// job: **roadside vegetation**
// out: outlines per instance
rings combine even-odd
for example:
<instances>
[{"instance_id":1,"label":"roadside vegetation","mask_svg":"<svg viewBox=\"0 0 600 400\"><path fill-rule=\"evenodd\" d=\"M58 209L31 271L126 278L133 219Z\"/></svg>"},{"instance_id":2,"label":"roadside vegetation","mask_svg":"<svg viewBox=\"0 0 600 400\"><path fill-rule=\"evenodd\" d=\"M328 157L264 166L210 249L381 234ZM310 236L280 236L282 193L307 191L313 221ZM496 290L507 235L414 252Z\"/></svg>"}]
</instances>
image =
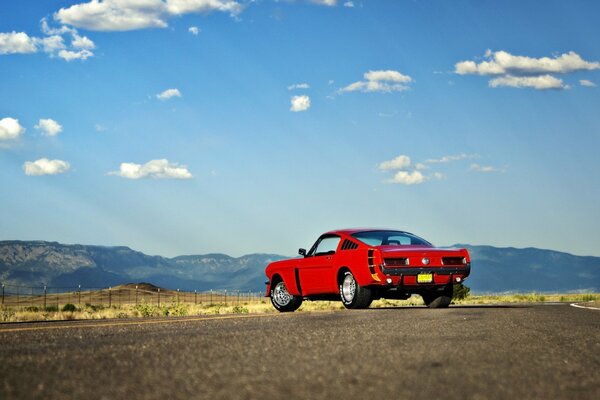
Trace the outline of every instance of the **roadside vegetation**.
<instances>
[{"instance_id":1,"label":"roadside vegetation","mask_svg":"<svg viewBox=\"0 0 600 400\"><path fill-rule=\"evenodd\" d=\"M137 304L123 304L110 306L89 304L79 305L68 303L59 308L55 305L44 308L35 306L15 307L0 307L0 322L48 321L53 320L75 320L162 317L179 316L190 316L261 313L276 313L268 298L262 298L258 300L224 303L219 302L194 304L174 300L160 306L143 301ZM539 294L535 293L525 294L472 295L468 287L461 285L456 285L452 304L458 305L538 303L549 302L580 303L588 303L592 306L600 307L600 294ZM369 308L423 307L423 302L420 296L415 295L406 300L391 300L383 299L374 301ZM340 301L304 301L298 312L331 311L345 309Z\"/></svg>"}]
</instances>

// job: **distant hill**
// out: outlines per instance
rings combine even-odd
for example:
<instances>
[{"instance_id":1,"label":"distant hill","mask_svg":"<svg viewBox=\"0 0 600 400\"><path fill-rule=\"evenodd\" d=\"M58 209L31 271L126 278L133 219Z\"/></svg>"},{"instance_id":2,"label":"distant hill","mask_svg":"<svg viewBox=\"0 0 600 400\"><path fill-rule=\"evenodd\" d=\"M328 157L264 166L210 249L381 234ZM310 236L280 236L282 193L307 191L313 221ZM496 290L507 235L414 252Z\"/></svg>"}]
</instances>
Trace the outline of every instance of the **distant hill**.
<instances>
[{"instance_id":1,"label":"distant hill","mask_svg":"<svg viewBox=\"0 0 600 400\"><path fill-rule=\"evenodd\" d=\"M0 241L0 283L36 286L45 285L56 287L65 287L81 285L85 287L105 287L132 282L149 282L157 286L174 289L203 291L211 289L250 290L264 290L265 273L264 269L268 263L285 257L266 254L252 254L237 258L221 254L195 255L168 258L157 256L150 256L126 247L112 247L81 245L67 245L54 242L30 241Z\"/></svg>"},{"instance_id":2,"label":"distant hill","mask_svg":"<svg viewBox=\"0 0 600 400\"><path fill-rule=\"evenodd\" d=\"M466 283L475 292L481 293L518 292L600 292L600 257L578 256L556 251L533 248L499 248L491 246L476 246L459 244L453 247L464 247L469 250L472 260L472 272Z\"/></svg>"},{"instance_id":3,"label":"distant hill","mask_svg":"<svg viewBox=\"0 0 600 400\"><path fill-rule=\"evenodd\" d=\"M150 256L126 247L112 247L81 245L67 245L54 242L32 241L0 241L0 283L33 286L73 287L80 284L84 287L105 287L134 282L148 282L164 288L202 291L210 289L246 290L258 291L264 290L264 268L269 263L286 257L272 254L252 254L236 258L221 254L189 255L170 258ZM485 246L455 245L468 248L472 257L472 273L466 284L476 293L525 292L560 292L589 291L600 292L600 257L582 257L554 251L531 248L522 249Z\"/></svg>"}]
</instances>

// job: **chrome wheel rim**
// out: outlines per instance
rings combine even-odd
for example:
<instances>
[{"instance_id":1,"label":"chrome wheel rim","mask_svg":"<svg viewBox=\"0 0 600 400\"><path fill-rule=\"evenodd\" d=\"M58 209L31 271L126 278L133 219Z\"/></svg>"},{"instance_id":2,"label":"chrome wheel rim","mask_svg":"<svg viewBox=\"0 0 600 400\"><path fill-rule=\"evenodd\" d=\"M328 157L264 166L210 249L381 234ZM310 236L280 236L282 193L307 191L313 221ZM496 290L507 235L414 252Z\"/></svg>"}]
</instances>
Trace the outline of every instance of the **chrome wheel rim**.
<instances>
[{"instance_id":1,"label":"chrome wheel rim","mask_svg":"<svg viewBox=\"0 0 600 400\"><path fill-rule=\"evenodd\" d=\"M345 301L350 302L354 299L355 294L356 290L356 282L352 275L350 274L349 274L344 277L344 279L342 283L342 297L343 295Z\"/></svg>"},{"instance_id":2,"label":"chrome wheel rim","mask_svg":"<svg viewBox=\"0 0 600 400\"><path fill-rule=\"evenodd\" d=\"M273 290L272 296L273 300L278 306L283 307L289 304L292 299L292 297L287 290L283 282L278 282Z\"/></svg>"}]
</instances>

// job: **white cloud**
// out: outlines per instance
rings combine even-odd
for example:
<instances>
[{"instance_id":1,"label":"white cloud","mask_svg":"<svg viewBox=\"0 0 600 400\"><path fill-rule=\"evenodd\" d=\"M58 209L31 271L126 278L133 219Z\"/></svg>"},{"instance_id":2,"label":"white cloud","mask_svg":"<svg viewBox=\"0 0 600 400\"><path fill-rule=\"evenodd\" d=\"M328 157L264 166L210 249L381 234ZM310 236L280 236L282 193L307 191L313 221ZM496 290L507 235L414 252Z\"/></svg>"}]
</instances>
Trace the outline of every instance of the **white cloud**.
<instances>
[{"instance_id":1,"label":"white cloud","mask_svg":"<svg viewBox=\"0 0 600 400\"><path fill-rule=\"evenodd\" d=\"M55 136L59 134L63 129L61 125L56 121L52 119L40 119L37 125L35 125L35 129L41 130L44 135L49 136Z\"/></svg>"},{"instance_id":2,"label":"white cloud","mask_svg":"<svg viewBox=\"0 0 600 400\"><path fill-rule=\"evenodd\" d=\"M62 58L68 62L75 60L85 60L90 57L94 54L88 50L84 49L79 51L61 50L58 53L58 57Z\"/></svg>"},{"instance_id":3,"label":"white cloud","mask_svg":"<svg viewBox=\"0 0 600 400\"><path fill-rule=\"evenodd\" d=\"M191 26L188 28L188 32L196 36L200 33L200 29L196 26Z\"/></svg>"},{"instance_id":4,"label":"white cloud","mask_svg":"<svg viewBox=\"0 0 600 400\"><path fill-rule=\"evenodd\" d=\"M0 119L0 140L10 140L15 139L25 132L25 128L21 126L18 120L10 117L5 117L7 118Z\"/></svg>"},{"instance_id":5,"label":"white cloud","mask_svg":"<svg viewBox=\"0 0 600 400\"><path fill-rule=\"evenodd\" d=\"M71 44L74 48L81 49L85 49L90 50L95 48L95 46L94 42L87 37L85 36L81 36L76 33L73 33L73 39L71 43Z\"/></svg>"},{"instance_id":6,"label":"white cloud","mask_svg":"<svg viewBox=\"0 0 600 400\"><path fill-rule=\"evenodd\" d=\"M37 52L37 49L34 38L30 37L24 32L16 32L14 31L9 33L0 33L0 54L22 54L33 53Z\"/></svg>"},{"instance_id":7,"label":"white cloud","mask_svg":"<svg viewBox=\"0 0 600 400\"><path fill-rule=\"evenodd\" d=\"M51 28L44 17L41 23L41 30L46 36L41 38L37 37L30 37L25 32L0 33L0 54L13 54L17 53L26 54L26 53L33 54L42 51L52 57L59 57L67 61L71 61L77 59L84 60L94 55L90 50L95 48L93 41L84 36L80 36L75 29L63 26L60 28ZM70 48L66 45L63 35L70 34L72 37Z\"/></svg>"},{"instance_id":8,"label":"white cloud","mask_svg":"<svg viewBox=\"0 0 600 400\"><path fill-rule=\"evenodd\" d=\"M70 164L66 161L55 159L57 160L50 160L46 158L42 158L32 162L30 161L24 162L23 169L26 175L33 176L48 175L52 175L64 173L70 169Z\"/></svg>"},{"instance_id":9,"label":"white cloud","mask_svg":"<svg viewBox=\"0 0 600 400\"><path fill-rule=\"evenodd\" d=\"M355 6L353 2L354 1L346 1L343 5L348 8L353 8Z\"/></svg>"},{"instance_id":10,"label":"white cloud","mask_svg":"<svg viewBox=\"0 0 600 400\"><path fill-rule=\"evenodd\" d=\"M185 166L180 166L176 163L171 163L165 159L159 159L155 160L152 160L144 164L128 163L120 163L120 170L111 172L109 174L123 177L129 179L151 178L170 179L191 179L193 176Z\"/></svg>"},{"instance_id":11,"label":"white cloud","mask_svg":"<svg viewBox=\"0 0 600 400\"><path fill-rule=\"evenodd\" d=\"M309 96L303 95L299 96L293 96L291 99L291 104L290 111L294 112L298 112L305 111L309 109L311 104Z\"/></svg>"},{"instance_id":12,"label":"white cloud","mask_svg":"<svg viewBox=\"0 0 600 400\"><path fill-rule=\"evenodd\" d=\"M334 6L337 4L337 0L308 0L312 3L320 5L330 6Z\"/></svg>"},{"instance_id":13,"label":"white cloud","mask_svg":"<svg viewBox=\"0 0 600 400\"><path fill-rule=\"evenodd\" d=\"M413 81L411 77L394 70L378 70L366 72L363 76L365 80L355 82L339 90L339 92L351 92L355 91L368 92L388 92L408 90L410 88L406 85Z\"/></svg>"},{"instance_id":14,"label":"white cloud","mask_svg":"<svg viewBox=\"0 0 600 400\"><path fill-rule=\"evenodd\" d=\"M214 11L227 12L234 16L240 13L243 8L241 4L232 0L92 0L86 3L76 4L66 8L62 8L54 14L54 19L64 24L95 31L125 31L150 28L164 28L168 26L167 20L173 17L190 13L208 13Z\"/></svg>"},{"instance_id":15,"label":"white cloud","mask_svg":"<svg viewBox=\"0 0 600 400\"><path fill-rule=\"evenodd\" d=\"M489 86L493 88L504 86L520 88L531 88L539 90L556 89L569 89L569 85L567 85L560 79L550 74L565 74L580 71L600 69L600 62L590 62L583 59L577 53L570 51L559 56L535 58L524 56L516 56L504 51L493 52L488 49L484 56L485 60L478 63L471 61L461 61L455 64L455 73L462 75L471 74L495 77L489 81Z\"/></svg>"},{"instance_id":16,"label":"white cloud","mask_svg":"<svg viewBox=\"0 0 600 400\"><path fill-rule=\"evenodd\" d=\"M411 166L411 161L410 157L404 155L400 155L389 161L384 161L377 167L381 170L389 170L406 169Z\"/></svg>"},{"instance_id":17,"label":"white cloud","mask_svg":"<svg viewBox=\"0 0 600 400\"><path fill-rule=\"evenodd\" d=\"M579 81L579 82L581 86L590 87L596 87L596 84L589 80L583 79Z\"/></svg>"},{"instance_id":18,"label":"white cloud","mask_svg":"<svg viewBox=\"0 0 600 400\"><path fill-rule=\"evenodd\" d=\"M578 71L600 69L600 63L596 62L589 62L584 60L576 53L572 51L552 58L547 57L535 58L524 56L516 56L504 51L491 52L489 49L485 55L486 60L478 64L472 61L461 61L455 65L455 73L460 74L499 75L533 75L553 73L568 73Z\"/></svg>"},{"instance_id":19,"label":"white cloud","mask_svg":"<svg viewBox=\"0 0 600 400\"><path fill-rule=\"evenodd\" d=\"M470 166L470 170L484 173L499 172L505 172L505 170L503 169L496 168L492 166L482 166L478 164L471 164Z\"/></svg>"},{"instance_id":20,"label":"white cloud","mask_svg":"<svg viewBox=\"0 0 600 400\"><path fill-rule=\"evenodd\" d=\"M179 90L175 88L171 88L164 91L159 94L156 95L156 98L162 101L164 101L170 99L174 97L182 97L182 96Z\"/></svg>"},{"instance_id":21,"label":"white cloud","mask_svg":"<svg viewBox=\"0 0 600 400\"><path fill-rule=\"evenodd\" d=\"M425 160L425 163L429 163L430 164L435 163L446 163L454 161L457 161L465 159L479 158L480 156L477 154L472 154L460 153L462 154L452 155L447 155L442 157L438 159L429 159Z\"/></svg>"},{"instance_id":22,"label":"white cloud","mask_svg":"<svg viewBox=\"0 0 600 400\"><path fill-rule=\"evenodd\" d=\"M526 88L531 88L539 90L558 89L567 89L569 88L562 80L550 75L532 76L514 76L508 75L495 78L489 81L489 86L493 88L505 86L505 87Z\"/></svg>"},{"instance_id":23,"label":"white cloud","mask_svg":"<svg viewBox=\"0 0 600 400\"><path fill-rule=\"evenodd\" d=\"M392 183L397 183L401 184L408 185L420 184L426 181L425 176L419 171L415 170L411 172L403 171L398 171L394 176L389 182Z\"/></svg>"},{"instance_id":24,"label":"white cloud","mask_svg":"<svg viewBox=\"0 0 600 400\"><path fill-rule=\"evenodd\" d=\"M42 50L46 53L53 53L61 50L66 48L63 37L57 35L53 35L41 39L35 38L35 43L42 45Z\"/></svg>"},{"instance_id":25,"label":"white cloud","mask_svg":"<svg viewBox=\"0 0 600 400\"><path fill-rule=\"evenodd\" d=\"M303 89L308 89L310 88L309 84L305 83L300 83L298 84L293 84L287 87L288 90Z\"/></svg>"}]
</instances>

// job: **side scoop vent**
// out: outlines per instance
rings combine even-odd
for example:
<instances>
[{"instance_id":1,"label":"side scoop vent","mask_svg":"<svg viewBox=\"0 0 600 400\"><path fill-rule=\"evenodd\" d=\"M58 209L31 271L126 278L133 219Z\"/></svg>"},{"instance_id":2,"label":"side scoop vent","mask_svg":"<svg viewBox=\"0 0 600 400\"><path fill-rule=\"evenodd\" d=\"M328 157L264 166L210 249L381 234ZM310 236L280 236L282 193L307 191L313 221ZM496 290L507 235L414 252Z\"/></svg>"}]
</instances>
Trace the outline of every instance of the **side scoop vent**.
<instances>
[{"instance_id":1,"label":"side scoop vent","mask_svg":"<svg viewBox=\"0 0 600 400\"><path fill-rule=\"evenodd\" d=\"M346 238L342 244L341 249L342 250L354 250L354 249L358 248L358 244L355 243L347 239Z\"/></svg>"}]
</instances>

